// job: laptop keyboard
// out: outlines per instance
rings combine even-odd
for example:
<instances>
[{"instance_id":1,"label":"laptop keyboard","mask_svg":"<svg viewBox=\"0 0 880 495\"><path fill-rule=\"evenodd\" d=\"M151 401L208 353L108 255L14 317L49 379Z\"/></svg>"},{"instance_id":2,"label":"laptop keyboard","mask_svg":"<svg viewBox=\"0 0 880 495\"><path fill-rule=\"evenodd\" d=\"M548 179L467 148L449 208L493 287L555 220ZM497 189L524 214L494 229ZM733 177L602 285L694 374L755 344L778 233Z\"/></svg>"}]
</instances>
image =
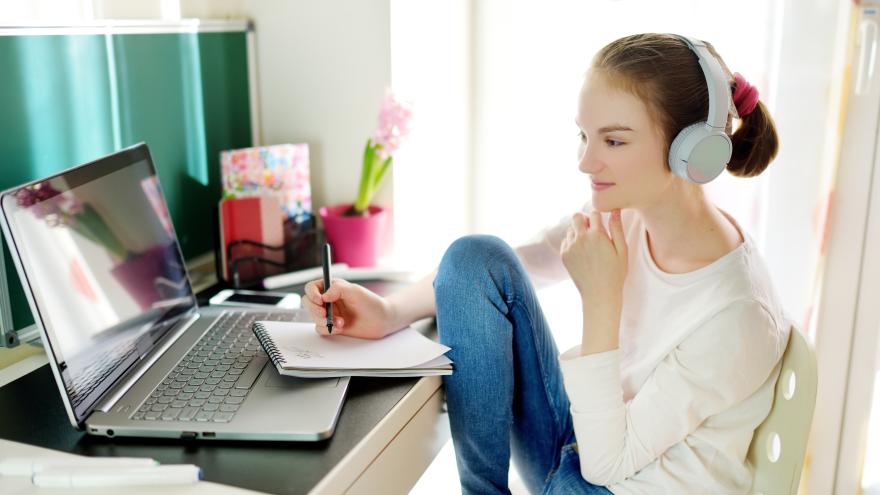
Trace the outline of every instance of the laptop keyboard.
<instances>
[{"instance_id":1,"label":"laptop keyboard","mask_svg":"<svg viewBox=\"0 0 880 495\"><path fill-rule=\"evenodd\" d=\"M283 320L291 317L282 313L225 312L221 315L207 332L166 376L130 418L136 420L167 421L227 422L232 419L242 404L267 361L267 357L250 328L252 323L259 320Z\"/></svg>"}]
</instances>

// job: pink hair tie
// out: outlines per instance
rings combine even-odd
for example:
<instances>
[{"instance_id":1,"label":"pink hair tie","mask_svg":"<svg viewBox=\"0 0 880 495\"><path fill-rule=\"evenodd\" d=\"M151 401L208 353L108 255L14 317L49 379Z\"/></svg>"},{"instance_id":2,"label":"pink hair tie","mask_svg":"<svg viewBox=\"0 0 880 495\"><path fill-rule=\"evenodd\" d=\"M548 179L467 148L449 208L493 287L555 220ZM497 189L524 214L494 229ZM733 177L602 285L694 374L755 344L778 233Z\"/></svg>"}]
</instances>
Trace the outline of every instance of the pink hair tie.
<instances>
[{"instance_id":1,"label":"pink hair tie","mask_svg":"<svg viewBox=\"0 0 880 495\"><path fill-rule=\"evenodd\" d=\"M757 88L750 84L739 72L734 73L735 87L732 98L738 114L740 118L747 116L753 111L757 104L759 99L759 94Z\"/></svg>"}]
</instances>

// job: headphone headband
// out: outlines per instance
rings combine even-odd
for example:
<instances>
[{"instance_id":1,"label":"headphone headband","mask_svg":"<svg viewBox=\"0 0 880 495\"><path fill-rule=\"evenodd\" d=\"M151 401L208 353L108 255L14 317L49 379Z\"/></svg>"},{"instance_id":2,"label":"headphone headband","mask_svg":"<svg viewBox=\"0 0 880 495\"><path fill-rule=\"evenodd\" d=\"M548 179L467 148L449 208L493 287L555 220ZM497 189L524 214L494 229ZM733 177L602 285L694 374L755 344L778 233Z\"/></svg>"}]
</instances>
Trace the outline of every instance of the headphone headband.
<instances>
[{"instance_id":1,"label":"headphone headband","mask_svg":"<svg viewBox=\"0 0 880 495\"><path fill-rule=\"evenodd\" d=\"M730 138L726 133L726 128L731 98L729 85L719 62L710 52L704 42L683 36L673 35L686 43L689 48L696 54L706 82L708 91L709 108L706 120L690 124L679 132L671 142L668 157L668 163L671 171L683 179L699 184L705 184L722 173L731 157L732 145Z\"/></svg>"},{"instance_id":2,"label":"headphone headband","mask_svg":"<svg viewBox=\"0 0 880 495\"><path fill-rule=\"evenodd\" d=\"M722 68L715 57L711 54L703 41L680 35L674 35L681 39L695 52L707 83L709 100L709 109L707 119L707 124L714 129L724 131L726 127L730 104L730 90Z\"/></svg>"}]
</instances>

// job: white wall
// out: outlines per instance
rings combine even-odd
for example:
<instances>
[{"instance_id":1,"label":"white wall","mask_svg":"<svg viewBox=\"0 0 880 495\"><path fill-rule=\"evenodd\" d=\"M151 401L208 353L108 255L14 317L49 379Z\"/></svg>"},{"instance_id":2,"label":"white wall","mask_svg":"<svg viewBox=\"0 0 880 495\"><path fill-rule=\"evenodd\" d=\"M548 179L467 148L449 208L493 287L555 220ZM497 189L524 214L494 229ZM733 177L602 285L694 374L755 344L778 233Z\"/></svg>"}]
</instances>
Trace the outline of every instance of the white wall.
<instances>
[{"instance_id":1,"label":"white wall","mask_svg":"<svg viewBox=\"0 0 880 495\"><path fill-rule=\"evenodd\" d=\"M471 98L471 0L449 0L429 2L406 0L391 0L392 65L392 80L394 91L413 106L413 131L409 139L399 150L394 159L395 264L426 273L436 267L449 244L468 230L467 222L471 208L470 172Z\"/></svg>"},{"instance_id":2,"label":"white wall","mask_svg":"<svg viewBox=\"0 0 880 495\"><path fill-rule=\"evenodd\" d=\"M35 1L13 0L0 0L0 25L4 26L35 23L48 24L68 23L93 18L93 2L89 0L45 0Z\"/></svg>"},{"instance_id":3,"label":"white wall","mask_svg":"<svg viewBox=\"0 0 880 495\"><path fill-rule=\"evenodd\" d=\"M850 2L839 0L824 2L811 2L807 9L797 0L779 0L777 37L770 110L775 120L780 142L779 156L767 170L764 241L762 246L774 281L784 305L797 323L806 326L810 313L821 240L825 202L830 181L834 180L839 142L842 91L845 49L850 15Z\"/></svg>"},{"instance_id":4,"label":"white wall","mask_svg":"<svg viewBox=\"0 0 880 495\"><path fill-rule=\"evenodd\" d=\"M359 181L363 147L375 127L385 87L391 84L390 0L181 0L181 16L185 18L250 18L255 22L262 142L268 144L287 142L305 142L310 143L313 203L315 208L328 204L354 201ZM389 204L393 194L393 170L374 202L380 204Z\"/></svg>"}]
</instances>

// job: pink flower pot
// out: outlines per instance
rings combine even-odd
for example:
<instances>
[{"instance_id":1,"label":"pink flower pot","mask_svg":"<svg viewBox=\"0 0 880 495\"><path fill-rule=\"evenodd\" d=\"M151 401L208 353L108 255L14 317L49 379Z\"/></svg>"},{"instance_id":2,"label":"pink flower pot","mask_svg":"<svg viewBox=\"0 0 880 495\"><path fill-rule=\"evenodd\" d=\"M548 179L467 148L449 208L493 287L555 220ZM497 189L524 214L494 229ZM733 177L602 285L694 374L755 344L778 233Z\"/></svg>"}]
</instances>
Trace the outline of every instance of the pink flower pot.
<instances>
[{"instance_id":1,"label":"pink flower pot","mask_svg":"<svg viewBox=\"0 0 880 495\"><path fill-rule=\"evenodd\" d=\"M372 267L376 265L378 254L380 249L381 235L385 220L386 214L382 207L372 205L368 207L369 215L365 217L355 216L347 217L342 214L350 208L351 203L319 208L319 214L323 222L326 235L332 249L332 262L346 263L351 267Z\"/></svg>"}]
</instances>

